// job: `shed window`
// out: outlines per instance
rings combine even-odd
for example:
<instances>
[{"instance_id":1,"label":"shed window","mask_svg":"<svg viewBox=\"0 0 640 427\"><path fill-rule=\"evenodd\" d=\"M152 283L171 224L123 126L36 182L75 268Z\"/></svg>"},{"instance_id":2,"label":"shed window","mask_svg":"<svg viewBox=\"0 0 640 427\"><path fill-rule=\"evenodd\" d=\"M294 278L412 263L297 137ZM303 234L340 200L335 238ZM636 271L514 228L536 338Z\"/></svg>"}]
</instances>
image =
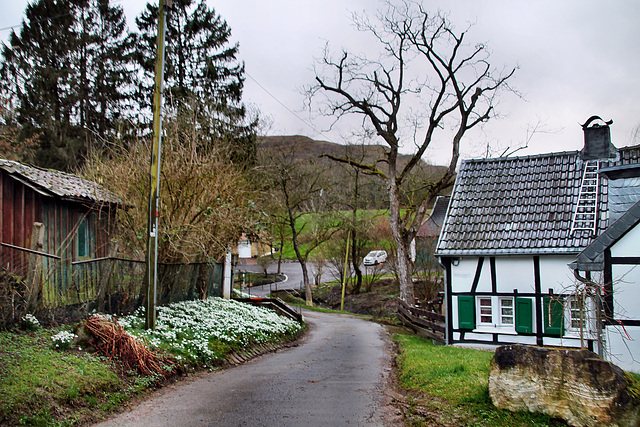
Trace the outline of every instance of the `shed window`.
<instances>
[{"instance_id":1,"label":"shed window","mask_svg":"<svg viewBox=\"0 0 640 427\"><path fill-rule=\"evenodd\" d=\"M89 256L89 242L88 227L87 218L83 217L80 221L78 226L77 237L77 256L80 258Z\"/></svg>"},{"instance_id":2,"label":"shed window","mask_svg":"<svg viewBox=\"0 0 640 427\"><path fill-rule=\"evenodd\" d=\"M480 323L489 324L493 324L492 307L492 303L491 298L479 298Z\"/></svg>"},{"instance_id":3,"label":"shed window","mask_svg":"<svg viewBox=\"0 0 640 427\"><path fill-rule=\"evenodd\" d=\"M500 323L504 325L514 325L514 316L513 299L509 298L500 298L500 308L501 312L500 314L501 318L500 319Z\"/></svg>"}]
</instances>

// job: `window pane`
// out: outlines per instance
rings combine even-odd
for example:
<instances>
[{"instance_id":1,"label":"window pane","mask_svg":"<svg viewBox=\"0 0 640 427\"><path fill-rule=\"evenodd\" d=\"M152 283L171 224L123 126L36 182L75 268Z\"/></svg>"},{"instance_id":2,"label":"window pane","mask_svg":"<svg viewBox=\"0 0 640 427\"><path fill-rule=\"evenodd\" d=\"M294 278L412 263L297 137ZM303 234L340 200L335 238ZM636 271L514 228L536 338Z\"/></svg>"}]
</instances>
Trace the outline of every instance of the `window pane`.
<instances>
[{"instance_id":1,"label":"window pane","mask_svg":"<svg viewBox=\"0 0 640 427\"><path fill-rule=\"evenodd\" d=\"M483 297L479 299L479 306L480 318L479 323L492 324L493 322L492 299L489 297Z\"/></svg>"},{"instance_id":2,"label":"window pane","mask_svg":"<svg viewBox=\"0 0 640 427\"><path fill-rule=\"evenodd\" d=\"M500 322L504 325L514 325L514 318L513 299L509 298L500 298L501 313Z\"/></svg>"}]
</instances>

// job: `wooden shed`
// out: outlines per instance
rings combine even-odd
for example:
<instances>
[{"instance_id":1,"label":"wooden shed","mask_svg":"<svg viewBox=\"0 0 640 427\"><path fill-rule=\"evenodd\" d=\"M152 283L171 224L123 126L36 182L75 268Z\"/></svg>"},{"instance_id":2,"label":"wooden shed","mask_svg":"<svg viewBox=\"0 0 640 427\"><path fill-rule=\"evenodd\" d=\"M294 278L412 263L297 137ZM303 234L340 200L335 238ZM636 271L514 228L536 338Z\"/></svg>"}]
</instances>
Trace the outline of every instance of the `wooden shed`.
<instances>
[{"instance_id":1,"label":"wooden shed","mask_svg":"<svg viewBox=\"0 0 640 427\"><path fill-rule=\"evenodd\" d=\"M56 282L55 288L67 286L71 262L108 256L115 230L115 212L122 202L117 196L107 191L98 184L64 172L43 169L0 158L0 258L3 270L29 281ZM54 270L50 269L53 264L57 266Z\"/></svg>"}]
</instances>

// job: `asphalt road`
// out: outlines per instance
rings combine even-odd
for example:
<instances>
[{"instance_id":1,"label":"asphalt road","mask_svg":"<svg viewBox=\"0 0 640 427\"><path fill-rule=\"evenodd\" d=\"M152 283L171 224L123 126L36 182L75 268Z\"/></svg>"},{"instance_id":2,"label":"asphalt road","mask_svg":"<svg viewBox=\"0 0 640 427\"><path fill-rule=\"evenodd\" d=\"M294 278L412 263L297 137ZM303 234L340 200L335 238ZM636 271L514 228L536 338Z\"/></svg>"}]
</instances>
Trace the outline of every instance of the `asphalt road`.
<instances>
[{"instance_id":1,"label":"asphalt road","mask_svg":"<svg viewBox=\"0 0 640 427\"><path fill-rule=\"evenodd\" d=\"M285 277L285 281L275 284L245 288L243 291L253 296L262 297L268 296L272 291L280 290L303 289L303 278L301 265L296 261L282 262L281 268L281 272ZM255 272L263 272L262 267L256 264L244 264L236 266L236 271ZM322 276L322 282L338 279L326 266ZM313 283L314 272L316 271L317 267L314 263L310 262L306 265L308 266L310 279ZM365 274L370 274L370 270L374 267L361 266ZM269 273L275 273L277 269L277 265L271 265L268 270ZM378 272L386 272L387 270L383 268Z\"/></svg>"},{"instance_id":2,"label":"asphalt road","mask_svg":"<svg viewBox=\"0 0 640 427\"><path fill-rule=\"evenodd\" d=\"M391 369L388 338L385 329L380 325L350 316L304 311L310 330L297 346L259 357L245 364L222 371L214 372L192 381L163 388L151 398L129 411L99 425L104 427L111 426L377 426L390 425L390 421L384 421L388 408L385 396L386 379Z\"/></svg>"}]
</instances>

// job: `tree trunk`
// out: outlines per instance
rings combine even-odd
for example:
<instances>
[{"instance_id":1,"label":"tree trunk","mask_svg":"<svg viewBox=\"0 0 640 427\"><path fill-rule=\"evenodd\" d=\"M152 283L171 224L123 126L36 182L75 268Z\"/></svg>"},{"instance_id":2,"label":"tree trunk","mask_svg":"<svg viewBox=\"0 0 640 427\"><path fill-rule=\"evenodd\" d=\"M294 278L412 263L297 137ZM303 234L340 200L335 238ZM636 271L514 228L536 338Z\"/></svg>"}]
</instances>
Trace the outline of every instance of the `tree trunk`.
<instances>
[{"instance_id":1,"label":"tree trunk","mask_svg":"<svg viewBox=\"0 0 640 427\"><path fill-rule=\"evenodd\" d=\"M405 238L400 219L400 204L399 193L394 174L390 174L389 183L390 206L389 217L390 228L396 245L396 264L399 280L400 299L406 302L410 305L413 305L415 301L412 277L412 269L409 257L409 249Z\"/></svg>"},{"instance_id":2,"label":"tree trunk","mask_svg":"<svg viewBox=\"0 0 640 427\"><path fill-rule=\"evenodd\" d=\"M302 255L299 248L298 241L298 235L295 224L295 219L293 215L292 211L289 205L288 193L286 192L286 188L284 188L284 194L288 212L289 220L289 225L292 231L292 241L297 258L300 263L302 268L303 278L305 289L305 297L306 305L310 307L313 306L312 298L312 294L310 284L309 277L306 264L306 259Z\"/></svg>"}]
</instances>

